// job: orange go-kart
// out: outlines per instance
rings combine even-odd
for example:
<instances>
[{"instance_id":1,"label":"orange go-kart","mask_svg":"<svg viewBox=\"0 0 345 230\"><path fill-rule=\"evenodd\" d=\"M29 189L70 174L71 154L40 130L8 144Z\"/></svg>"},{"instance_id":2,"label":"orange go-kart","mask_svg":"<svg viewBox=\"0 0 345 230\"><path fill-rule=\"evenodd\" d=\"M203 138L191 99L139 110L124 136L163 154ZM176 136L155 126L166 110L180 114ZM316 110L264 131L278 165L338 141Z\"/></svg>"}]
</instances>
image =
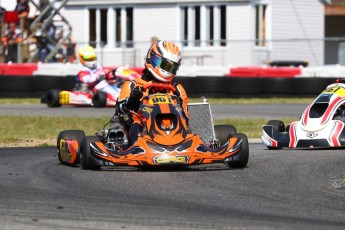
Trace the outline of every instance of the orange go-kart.
<instances>
[{"instance_id":1,"label":"orange go-kart","mask_svg":"<svg viewBox=\"0 0 345 230\"><path fill-rule=\"evenodd\" d=\"M58 158L61 163L69 165L76 165L80 163L82 169L98 170L103 166L132 166L139 167L177 165L191 165L217 163L224 163L230 167L243 168L248 164L249 152L248 141L246 135L236 132L236 128L231 125L223 125L213 126L212 115L209 105L205 99L202 103L187 104L191 119L187 119L177 97L173 93L176 89L171 85L152 83L143 87L149 94L142 99L138 112L129 111L129 116L115 114L109 122L109 128L104 128L94 136L85 136L82 130L67 130L60 133L57 140ZM129 143L128 122L133 119L142 122L143 129L135 143Z\"/></svg>"}]
</instances>

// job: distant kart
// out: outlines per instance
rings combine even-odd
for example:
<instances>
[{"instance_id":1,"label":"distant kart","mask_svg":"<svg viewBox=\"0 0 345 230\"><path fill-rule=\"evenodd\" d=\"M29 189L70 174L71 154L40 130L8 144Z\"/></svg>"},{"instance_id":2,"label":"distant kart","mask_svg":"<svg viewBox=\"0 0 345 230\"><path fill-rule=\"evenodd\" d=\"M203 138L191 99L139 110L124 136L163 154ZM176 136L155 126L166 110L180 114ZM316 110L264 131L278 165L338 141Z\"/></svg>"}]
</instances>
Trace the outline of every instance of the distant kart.
<instances>
[{"instance_id":1,"label":"distant kart","mask_svg":"<svg viewBox=\"0 0 345 230\"><path fill-rule=\"evenodd\" d=\"M285 147L290 148L317 148L340 147L345 146L345 97L345 83L337 80L337 82L328 86L305 110L299 121L296 121L286 127L282 121L278 120L270 120L267 124L262 127L262 140L264 145L271 149L281 148Z\"/></svg>"},{"instance_id":2,"label":"distant kart","mask_svg":"<svg viewBox=\"0 0 345 230\"><path fill-rule=\"evenodd\" d=\"M45 103L49 107L59 107L63 105L84 106L91 106L99 108L107 106L108 107L114 107L116 103L118 95L120 94L121 87L124 81L128 80L132 80L136 78L141 77L141 75L135 71L127 68L120 68L113 71L114 78L109 80L104 80L100 82L100 87L104 86L105 87L109 85L112 87L112 93L107 93L102 91L98 91L94 89L90 90L85 84L77 83L72 91L62 91L55 89L49 90L41 99L41 103Z\"/></svg>"},{"instance_id":3,"label":"distant kart","mask_svg":"<svg viewBox=\"0 0 345 230\"><path fill-rule=\"evenodd\" d=\"M157 84L145 85L144 90L155 88L155 93L145 96L137 114L130 110L131 114L139 119L144 127L135 143L129 143L129 129L125 121L129 118L124 115L115 115L110 121L110 128L104 128L94 136L85 136L83 130L68 130L60 132L57 140L58 158L61 163L73 166L79 164L84 169L97 170L105 166L127 166L140 167L190 165L218 163L224 163L230 167L239 168L246 167L249 157L248 141L245 134L237 133L235 127L230 125L213 126L212 115L208 102L189 104L188 108L190 115L189 126L178 99L175 95L163 93L165 91L175 91L174 86Z\"/></svg>"}]
</instances>

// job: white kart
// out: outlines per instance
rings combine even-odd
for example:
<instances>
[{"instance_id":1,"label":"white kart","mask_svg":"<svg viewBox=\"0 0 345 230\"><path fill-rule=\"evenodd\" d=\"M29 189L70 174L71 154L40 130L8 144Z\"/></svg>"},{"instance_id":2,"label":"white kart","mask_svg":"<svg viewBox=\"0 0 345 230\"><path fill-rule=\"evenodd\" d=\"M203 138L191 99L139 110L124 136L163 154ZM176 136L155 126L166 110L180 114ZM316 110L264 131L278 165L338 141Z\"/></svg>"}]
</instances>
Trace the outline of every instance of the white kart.
<instances>
[{"instance_id":1,"label":"white kart","mask_svg":"<svg viewBox=\"0 0 345 230\"><path fill-rule=\"evenodd\" d=\"M295 121L286 127L282 121L278 120L270 120L267 124L262 127L262 138L263 144L269 148L281 148L285 147L290 148L317 148L340 147L345 146L345 104L345 84L337 79L337 83L329 85L305 110L299 121Z\"/></svg>"}]
</instances>

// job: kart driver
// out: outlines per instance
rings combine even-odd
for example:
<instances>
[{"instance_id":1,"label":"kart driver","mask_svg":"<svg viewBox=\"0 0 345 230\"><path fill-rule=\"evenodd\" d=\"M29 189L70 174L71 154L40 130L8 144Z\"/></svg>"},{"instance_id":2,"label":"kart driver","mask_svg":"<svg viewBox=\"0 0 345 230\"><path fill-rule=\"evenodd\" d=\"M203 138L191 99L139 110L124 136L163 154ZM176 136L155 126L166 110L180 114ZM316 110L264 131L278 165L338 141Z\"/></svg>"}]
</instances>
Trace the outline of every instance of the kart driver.
<instances>
[{"instance_id":1,"label":"kart driver","mask_svg":"<svg viewBox=\"0 0 345 230\"><path fill-rule=\"evenodd\" d=\"M181 51L174 43L166 41L160 40L152 44L147 53L145 60L145 67L141 78L137 78L132 81L126 81L121 88L121 92L116 104L117 111L123 114L128 114L130 110L137 111L139 107L142 98L148 93L143 91L141 87L149 83L161 83L170 84L174 86L176 90L174 94L179 98L181 106L187 119L189 118L189 114L187 110L188 98L186 93L182 85L175 82L174 77L181 63ZM139 120L133 115L133 122L130 127L129 136L131 144L135 143L138 139L138 135L143 130Z\"/></svg>"},{"instance_id":2,"label":"kart driver","mask_svg":"<svg viewBox=\"0 0 345 230\"><path fill-rule=\"evenodd\" d=\"M86 85L82 91L87 90L92 90L93 92L100 91L113 94L114 95L118 95L119 93L117 88L112 86L108 84L107 80L114 80L115 78L112 73L110 69L105 68L101 66L96 63L97 56L93 47L89 46L83 46L78 51L78 58L80 62L83 66L81 70L77 73L77 82L81 83L82 87Z\"/></svg>"}]
</instances>

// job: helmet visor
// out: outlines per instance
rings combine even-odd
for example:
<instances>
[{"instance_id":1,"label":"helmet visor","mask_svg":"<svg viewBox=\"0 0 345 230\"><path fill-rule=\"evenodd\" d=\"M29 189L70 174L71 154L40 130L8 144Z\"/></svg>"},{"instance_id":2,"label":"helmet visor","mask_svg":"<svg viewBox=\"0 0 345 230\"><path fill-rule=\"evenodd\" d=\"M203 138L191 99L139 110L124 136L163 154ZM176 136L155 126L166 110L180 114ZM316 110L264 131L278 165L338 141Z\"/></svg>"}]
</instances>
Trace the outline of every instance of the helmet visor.
<instances>
[{"instance_id":1,"label":"helmet visor","mask_svg":"<svg viewBox=\"0 0 345 230\"><path fill-rule=\"evenodd\" d=\"M92 56L94 57L84 57L83 60L86 61L95 61L96 59L96 57Z\"/></svg>"},{"instance_id":2,"label":"helmet visor","mask_svg":"<svg viewBox=\"0 0 345 230\"><path fill-rule=\"evenodd\" d=\"M177 71L179 67L179 63L177 63L171 60L162 57L156 56L158 55L151 54L151 63L156 66L167 72L174 74L176 74Z\"/></svg>"}]
</instances>

